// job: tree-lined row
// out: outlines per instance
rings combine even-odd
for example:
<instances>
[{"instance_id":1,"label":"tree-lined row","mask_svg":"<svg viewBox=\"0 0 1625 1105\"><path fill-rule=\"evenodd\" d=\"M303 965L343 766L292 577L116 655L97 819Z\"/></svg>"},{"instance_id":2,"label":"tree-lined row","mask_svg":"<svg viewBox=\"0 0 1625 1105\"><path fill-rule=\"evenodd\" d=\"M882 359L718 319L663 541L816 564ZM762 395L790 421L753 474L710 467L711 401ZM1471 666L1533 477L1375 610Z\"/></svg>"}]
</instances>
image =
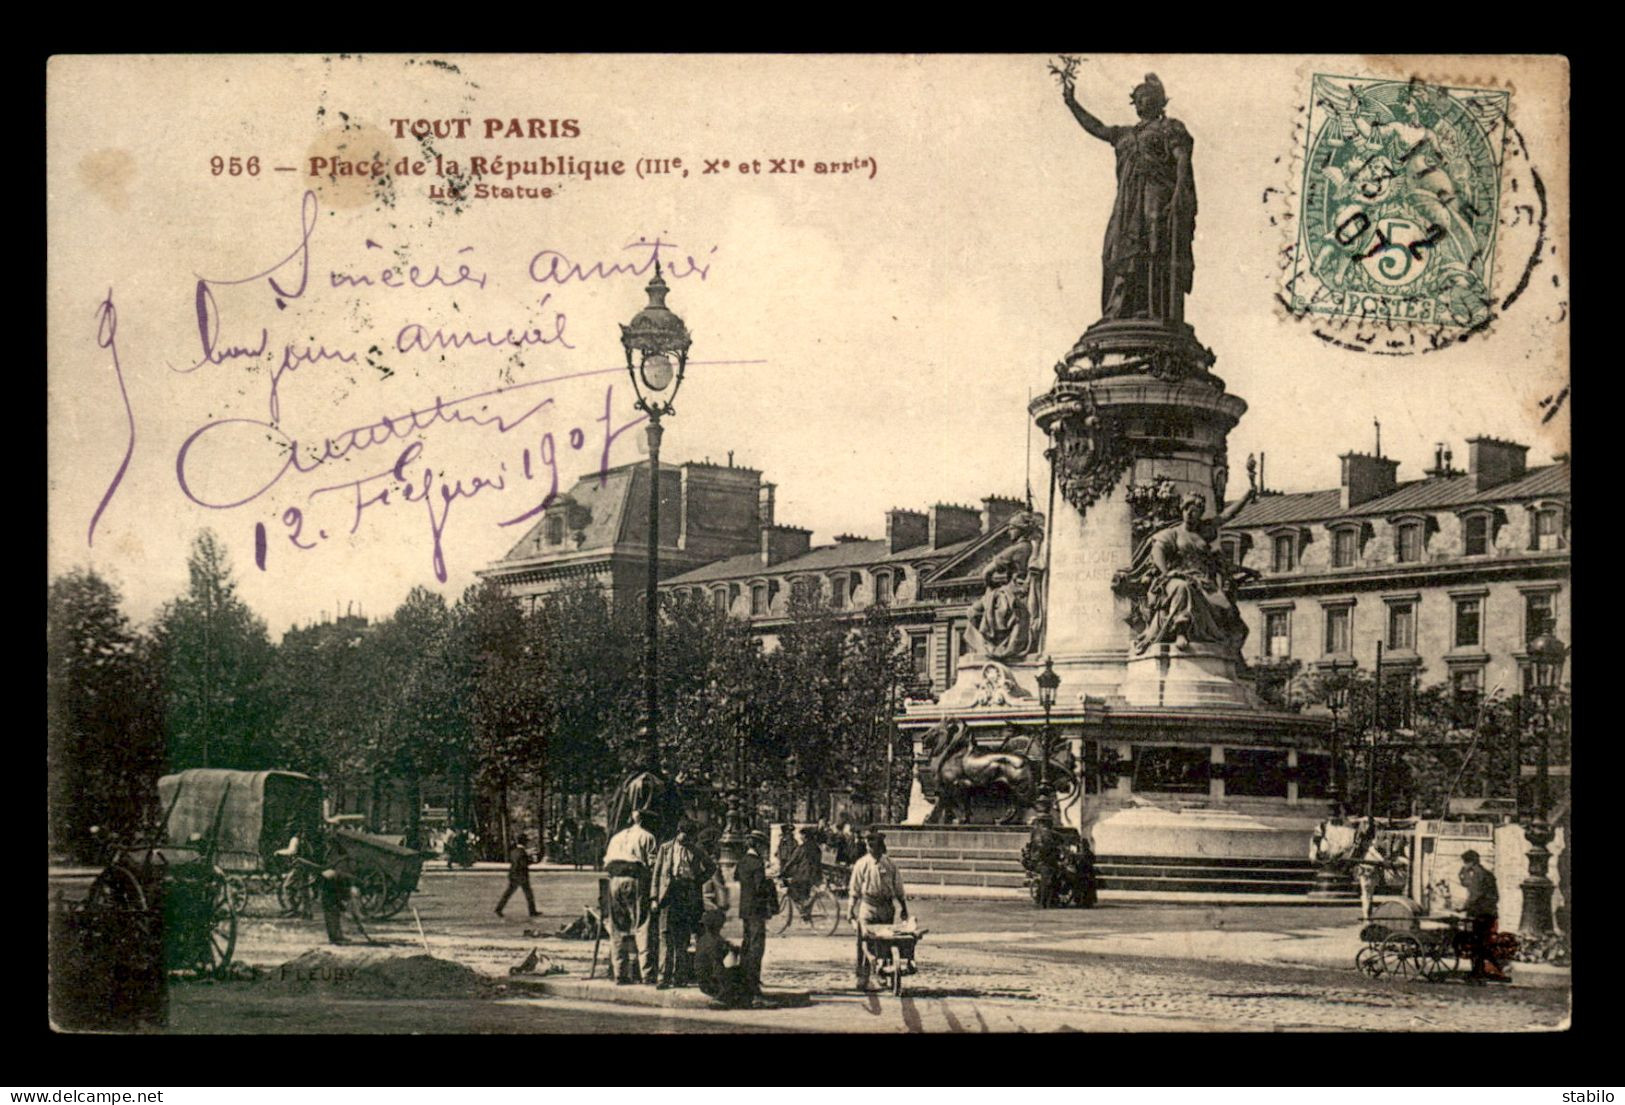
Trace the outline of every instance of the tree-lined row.
<instances>
[{"instance_id":1,"label":"tree-lined row","mask_svg":"<svg viewBox=\"0 0 1625 1105\"><path fill-rule=\"evenodd\" d=\"M75 570L53 581L49 592L48 691L52 844L59 851L91 859L90 825L129 831L151 810L152 782L161 773L199 766L305 771L329 783L404 789L405 824L389 826L417 840L426 781L450 791L451 821L492 839L507 833L508 810L532 810L542 832L554 795L602 794L637 757L643 638L641 610L613 610L604 591L588 587L563 591L527 614L497 587L477 584L450 606L435 592L416 587L387 619L371 623L351 616L288 631L278 645L238 594L219 542L206 531L193 544L188 591L165 605L145 632L129 623L114 587L91 571ZM660 753L663 767L691 786L733 785L739 746L752 795L785 804L842 790L883 802L885 741L896 738L888 720L908 667L883 607L853 624L814 604L797 603L777 649L766 653L748 629L694 600L666 598L662 604ZM908 757L899 753L889 781L896 798L905 785Z\"/></svg>"}]
</instances>

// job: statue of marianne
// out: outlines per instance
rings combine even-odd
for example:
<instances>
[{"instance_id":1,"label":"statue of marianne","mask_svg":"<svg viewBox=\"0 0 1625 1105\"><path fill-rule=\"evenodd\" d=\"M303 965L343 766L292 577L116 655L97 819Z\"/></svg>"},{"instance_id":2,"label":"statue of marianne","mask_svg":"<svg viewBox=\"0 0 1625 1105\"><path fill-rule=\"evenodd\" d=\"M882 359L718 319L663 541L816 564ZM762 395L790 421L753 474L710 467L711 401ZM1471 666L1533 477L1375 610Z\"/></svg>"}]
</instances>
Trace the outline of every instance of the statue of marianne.
<instances>
[{"instance_id":1,"label":"statue of marianne","mask_svg":"<svg viewBox=\"0 0 1625 1105\"><path fill-rule=\"evenodd\" d=\"M1115 146L1118 190L1105 237L1103 257L1102 318L1183 321L1183 297L1191 291L1193 272L1192 246L1197 205L1191 159L1193 140L1182 123L1164 115L1168 99L1158 78L1152 73L1130 95L1141 122L1131 126L1107 126L1076 101L1072 72L1069 68L1061 77L1063 100L1086 132Z\"/></svg>"}]
</instances>

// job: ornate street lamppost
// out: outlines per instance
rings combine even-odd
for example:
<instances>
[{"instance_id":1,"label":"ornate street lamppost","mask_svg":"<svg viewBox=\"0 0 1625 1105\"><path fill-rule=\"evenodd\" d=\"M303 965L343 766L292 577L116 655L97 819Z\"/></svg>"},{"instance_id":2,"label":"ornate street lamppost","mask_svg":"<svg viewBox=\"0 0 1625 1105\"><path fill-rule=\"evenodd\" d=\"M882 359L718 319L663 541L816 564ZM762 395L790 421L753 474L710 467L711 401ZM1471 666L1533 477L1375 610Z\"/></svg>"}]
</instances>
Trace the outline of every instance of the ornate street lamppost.
<instances>
[{"instance_id":1,"label":"ornate street lamppost","mask_svg":"<svg viewBox=\"0 0 1625 1105\"><path fill-rule=\"evenodd\" d=\"M1539 736L1534 817L1523 829L1529 848L1527 854L1529 874L1522 882L1522 914L1518 931L1526 940L1550 936L1553 931L1552 893L1553 884L1547 873L1550 853L1546 847L1556 835L1547 822L1549 803L1548 780L1552 699L1558 690L1568 649L1555 635L1548 632L1538 635L1528 646L1534 670L1534 684L1531 690L1541 706L1537 724Z\"/></svg>"},{"instance_id":2,"label":"ornate street lamppost","mask_svg":"<svg viewBox=\"0 0 1625 1105\"><path fill-rule=\"evenodd\" d=\"M1330 795L1335 823L1341 824L1345 816L1344 797L1344 783L1341 744L1340 719L1342 711L1347 708L1349 700L1349 686L1339 679L1334 668L1333 681L1326 694L1325 704L1332 713Z\"/></svg>"},{"instance_id":3,"label":"ornate street lamppost","mask_svg":"<svg viewBox=\"0 0 1625 1105\"><path fill-rule=\"evenodd\" d=\"M1040 703L1044 713L1044 725L1040 759L1038 784L1040 805L1047 811L1053 807L1054 794L1048 779L1048 770L1051 753L1051 714L1062 678L1054 671L1052 658L1046 657L1043 671L1036 678Z\"/></svg>"},{"instance_id":4,"label":"ornate street lamppost","mask_svg":"<svg viewBox=\"0 0 1625 1105\"><path fill-rule=\"evenodd\" d=\"M673 402L683 380L691 338L682 320L665 305L668 288L657 259L654 277L646 287L650 303L627 324L621 325L621 341L625 351L627 368L636 397L635 407L648 415L646 431L649 456L648 560L645 605L644 705L638 733L646 771L658 772L658 736L658 569L661 418L674 414ZM668 835L672 827L662 827Z\"/></svg>"}]
</instances>

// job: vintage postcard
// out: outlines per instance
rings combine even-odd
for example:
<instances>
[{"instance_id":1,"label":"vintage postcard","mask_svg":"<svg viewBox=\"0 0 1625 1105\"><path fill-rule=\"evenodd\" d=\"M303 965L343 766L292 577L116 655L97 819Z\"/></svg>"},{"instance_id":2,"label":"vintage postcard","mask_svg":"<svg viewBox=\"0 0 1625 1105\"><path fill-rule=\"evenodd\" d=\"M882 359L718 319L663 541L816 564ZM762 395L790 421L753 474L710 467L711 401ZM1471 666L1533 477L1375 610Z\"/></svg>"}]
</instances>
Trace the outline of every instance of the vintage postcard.
<instances>
[{"instance_id":1,"label":"vintage postcard","mask_svg":"<svg viewBox=\"0 0 1625 1105\"><path fill-rule=\"evenodd\" d=\"M1092 55L1086 47L1030 56L526 55L56 56L47 63L50 1023L60 1030L320 1034L361 1016L374 1032L1558 1030L1568 1025L1570 525L1569 62L1557 56Z\"/></svg>"}]
</instances>

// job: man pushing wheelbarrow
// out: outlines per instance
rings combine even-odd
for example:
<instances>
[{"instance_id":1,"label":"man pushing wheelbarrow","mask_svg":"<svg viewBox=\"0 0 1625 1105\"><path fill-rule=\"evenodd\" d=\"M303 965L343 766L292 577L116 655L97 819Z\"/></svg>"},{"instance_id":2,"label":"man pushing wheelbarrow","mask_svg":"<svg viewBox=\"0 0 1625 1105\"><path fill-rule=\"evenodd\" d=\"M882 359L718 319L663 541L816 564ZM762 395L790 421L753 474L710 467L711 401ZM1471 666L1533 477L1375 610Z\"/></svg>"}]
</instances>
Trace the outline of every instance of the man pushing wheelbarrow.
<instances>
[{"instance_id":1,"label":"man pushing wheelbarrow","mask_svg":"<svg viewBox=\"0 0 1625 1105\"><path fill-rule=\"evenodd\" d=\"M909 916L904 887L896 865L886 854L887 848L884 834L872 830L866 837L867 852L854 865L849 885L849 912L857 930L856 951L856 988L865 991L880 988L870 983L873 958L865 941L865 931L873 926L890 926L896 918L906 922Z\"/></svg>"}]
</instances>

